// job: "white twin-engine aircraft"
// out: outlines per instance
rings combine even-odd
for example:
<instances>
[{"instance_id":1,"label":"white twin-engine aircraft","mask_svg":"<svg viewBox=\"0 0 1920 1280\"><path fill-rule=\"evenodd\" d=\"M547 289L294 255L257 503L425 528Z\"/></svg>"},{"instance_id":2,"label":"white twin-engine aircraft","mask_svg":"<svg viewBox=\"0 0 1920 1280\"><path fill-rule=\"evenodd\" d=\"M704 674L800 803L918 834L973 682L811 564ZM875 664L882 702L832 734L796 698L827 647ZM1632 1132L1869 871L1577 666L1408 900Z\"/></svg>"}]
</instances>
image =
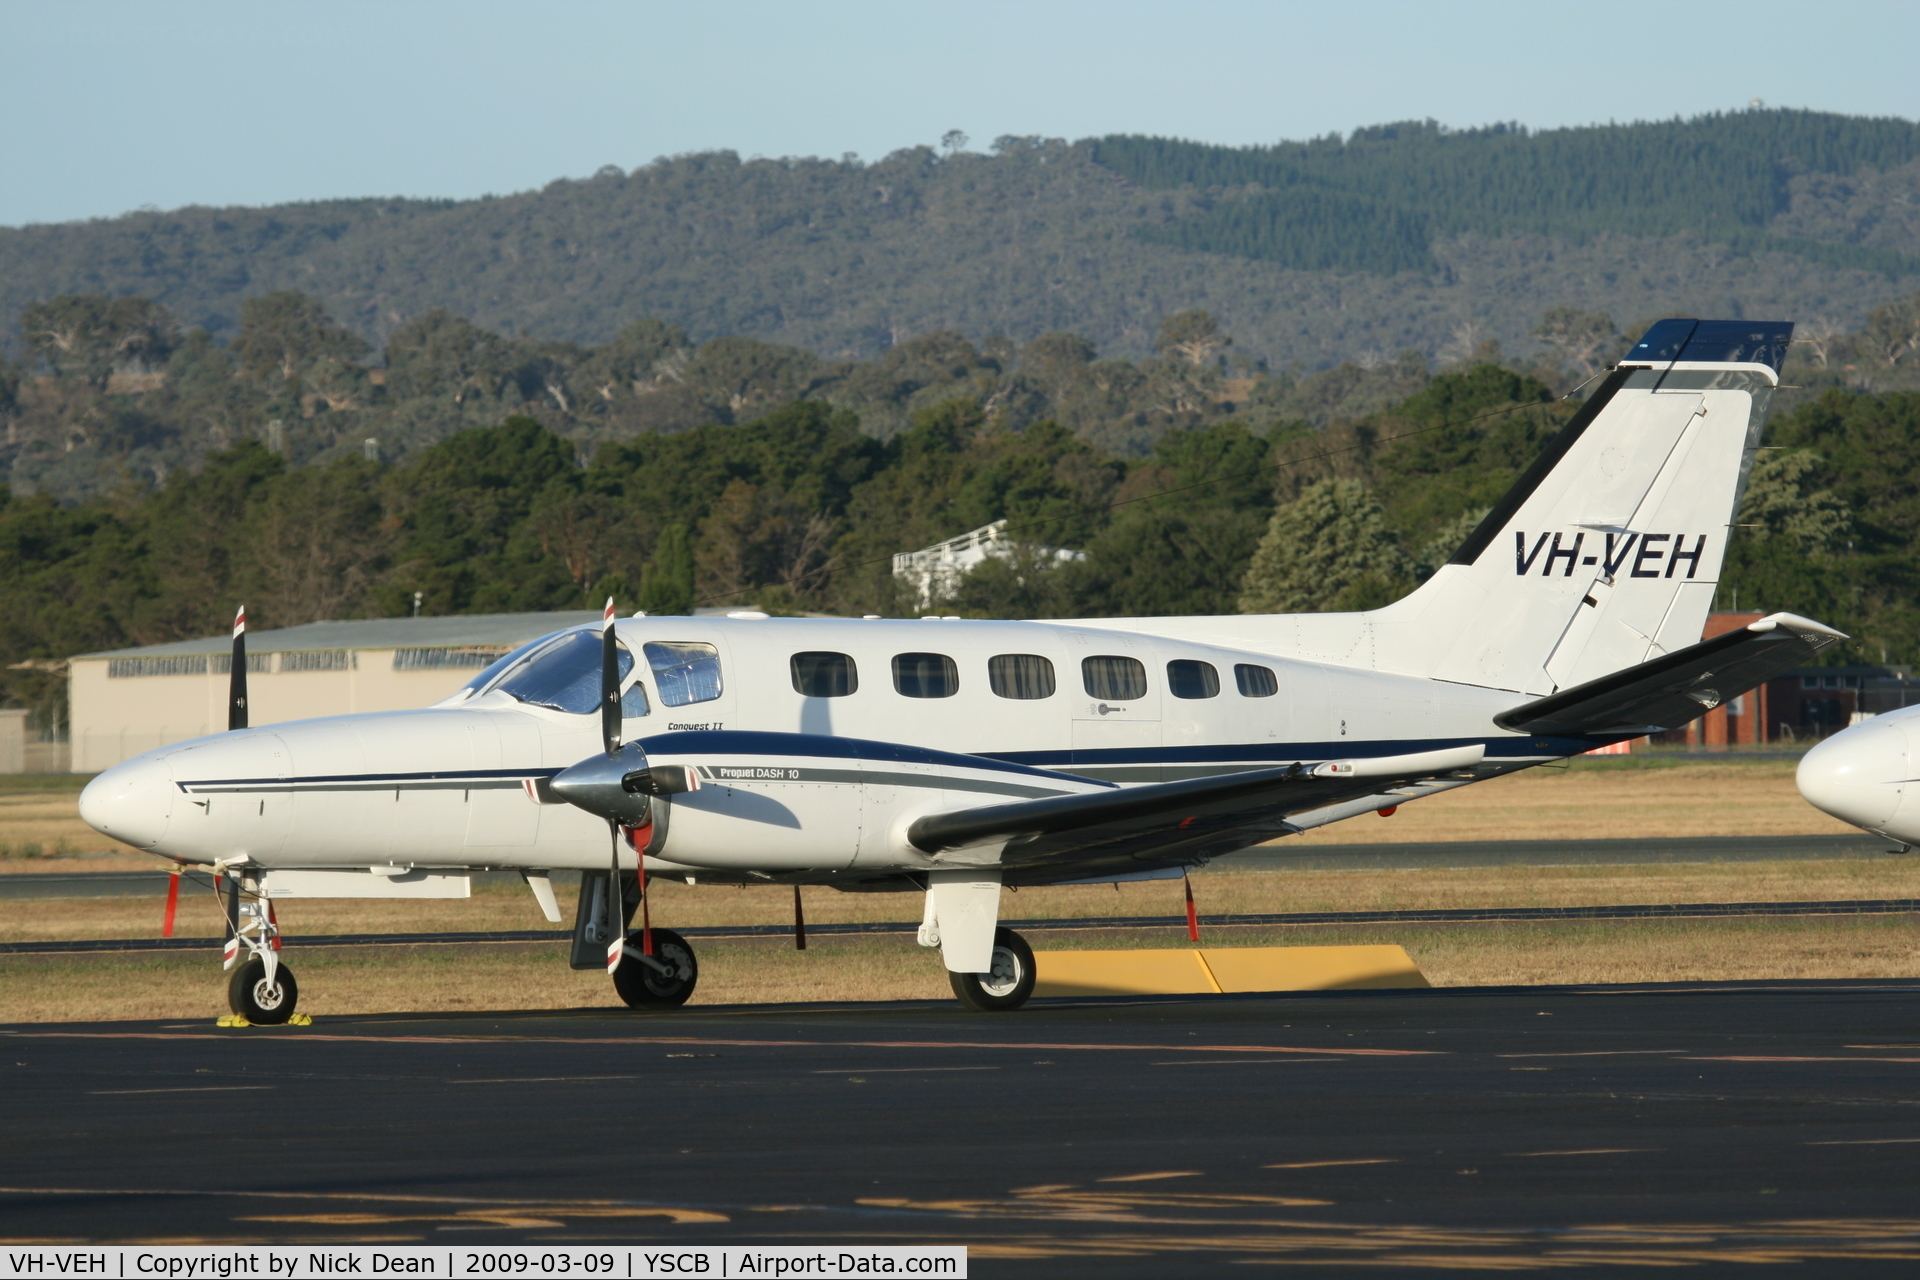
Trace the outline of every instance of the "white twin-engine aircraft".
<instances>
[{"instance_id":1,"label":"white twin-engine aircraft","mask_svg":"<svg viewBox=\"0 0 1920 1280\"><path fill-rule=\"evenodd\" d=\"M1731 525L1792 325L1676 320L1655 324L1444 567L1414 593L1379 611L1349 614L1030 621L630 617L560 632L510 653L435 707L245 728L242 638L233 665L236 730L145 753L101 775L82 792L81 815L100 832L182 863L212 864L228 882L230 1004L252 1022L285 1021L298 993L278 950L271 902L283 897L464 896L473 869L520 870L550 920L560 920L548 874L582 870L572 964L609 967L619 996L635 1008L681 1005L697 982L693 949L670 929L630 926L650 875L699 884L775 883L924 894L921 944L939 948L957 997L973 1010L1015 1009L1034 989L1032 951L997 921L1001 887L1171 877L1237 849L1683 723L1845 637L1788 613L1700 642Z\"/></svg>"}]
</instances>

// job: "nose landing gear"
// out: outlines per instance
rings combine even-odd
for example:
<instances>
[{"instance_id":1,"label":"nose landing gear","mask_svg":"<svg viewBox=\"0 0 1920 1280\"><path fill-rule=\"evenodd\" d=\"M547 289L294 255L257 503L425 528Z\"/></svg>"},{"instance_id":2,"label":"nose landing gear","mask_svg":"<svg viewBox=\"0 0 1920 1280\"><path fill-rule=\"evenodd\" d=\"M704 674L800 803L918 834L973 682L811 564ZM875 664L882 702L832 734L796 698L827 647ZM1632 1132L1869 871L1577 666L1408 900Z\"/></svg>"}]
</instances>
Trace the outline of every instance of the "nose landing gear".
<instances>
[{"instance_id":1,"label":"nose landing gear","mask_svg":"<svg viewBox=\"0 0 1920 1280\"><path fill-rule=\"evenodd\" d=\"M242 901L243 888L254 882L229 872L223 878L227 887L224 906L231 934L224 948L223 968L231 971L228 987L229 1010L253 1025L282 1025L294 1018L299 992L292 970L280 962L278 926L270 902L255 886L253 902ZM243 961L239 958L243 946L251 954Z\"/></svg>"}]
</instances>

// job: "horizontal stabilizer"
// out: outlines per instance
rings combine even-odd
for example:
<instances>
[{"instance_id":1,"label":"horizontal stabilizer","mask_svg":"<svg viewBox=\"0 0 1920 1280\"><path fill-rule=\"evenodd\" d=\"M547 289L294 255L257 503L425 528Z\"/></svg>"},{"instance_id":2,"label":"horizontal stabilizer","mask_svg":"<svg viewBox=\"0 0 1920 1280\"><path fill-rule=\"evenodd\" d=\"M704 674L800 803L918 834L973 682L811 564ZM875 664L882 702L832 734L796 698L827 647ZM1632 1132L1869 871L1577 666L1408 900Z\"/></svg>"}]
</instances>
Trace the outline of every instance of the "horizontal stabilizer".
<instances>
[{"instance_id":1,"label":"horizontal stabilizer","mask_svg":"<svg viewBox=\"0 0 1920 1280\"><path fill-rule=\"evenodd\" d=\"M1180 824L1181 819L1219 816L1223 810L1279 817L1378 792L1392 786L1419 781L1477 765L1485 754L1481 743L1451 749L1374 759L1333 761L1310 767L1302 764L1100 792L993 805L924 816L911 824L907 837L915 847L929 854L1005 839L1050 835L1118 824Z\"/></svg>"},{"instance_id":2,"label":"horizontal stabilizer","mask_svg":"<svg viewBox=\"0 0 1920 1280\"><path fill-rule=\"evenodd\" d=\"M1818 652L1848 637L1826 626L1789 613L1776 613L1744 627L1503 712L1493 719L1500 728L1537 735L1637 735L1675 728L1770 679L1809 662Z\"/></svg>"}]
</instances>

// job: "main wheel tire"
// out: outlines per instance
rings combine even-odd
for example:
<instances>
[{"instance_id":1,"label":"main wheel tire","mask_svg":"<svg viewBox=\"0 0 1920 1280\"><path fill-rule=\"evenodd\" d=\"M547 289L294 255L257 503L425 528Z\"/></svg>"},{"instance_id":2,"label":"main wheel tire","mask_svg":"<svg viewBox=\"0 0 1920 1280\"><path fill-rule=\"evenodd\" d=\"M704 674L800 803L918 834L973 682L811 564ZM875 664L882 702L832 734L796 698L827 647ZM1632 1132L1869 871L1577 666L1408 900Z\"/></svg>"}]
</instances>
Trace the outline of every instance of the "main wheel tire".
<instances>
[{"instance_id":1,"label":"main wheel tire","mask_svg":"<svg viewBox=\"0 0 1920 1280\"><path fill-rule=\"evenodd\" d=\"M678 1007L686 1003L695 989L698 978L698 967L693 948L682 936L669 929L655 928L651 930L654 958L674 970L672 975L662 974L633 954L625 955L612 975L616 992L629 1007L659 1009ZM627 936L629 946L636 952L641 948L641 931L631 931Z\"/></svg>"},{"instance_id":2,"label":"main wheel tire","mask_svg":"<svg viewBox=\"0 0 1920 1280\"><path fill-rule=\"evenodd\" d=\"M949 972L952 989L964 1006L975 1011L1009 1011L1023 1006L1033 993L1036 979L1035 961L1030 947L1018 933L1006 928L996 928L990 973L980 974Z\"/></svg>"},{"instance_id":3,"label":"main wheel tire","mask_svg":"<svg viewBox=\"0 0 1920 1280\"><path fill-rule=\"evenodd\" d=\"M277 965L274 983L267 984L265 962L255 957L238 966L231 974L228 989L229 1010L258 1025L278 1025L286 1023L295 1011L298 999L298 988L292 970L284 963Z\"/></svg>"}]
</instances>

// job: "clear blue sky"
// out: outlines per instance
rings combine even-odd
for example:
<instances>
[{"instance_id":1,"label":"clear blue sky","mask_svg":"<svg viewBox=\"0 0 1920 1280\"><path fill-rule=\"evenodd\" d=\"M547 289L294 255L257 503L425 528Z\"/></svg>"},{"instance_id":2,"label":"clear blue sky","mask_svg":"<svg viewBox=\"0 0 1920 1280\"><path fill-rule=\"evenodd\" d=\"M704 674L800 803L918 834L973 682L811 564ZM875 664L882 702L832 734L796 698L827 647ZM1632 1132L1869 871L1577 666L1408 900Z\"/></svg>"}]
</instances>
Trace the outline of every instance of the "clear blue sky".
<instances>
[{"instance_id":1,"label":"clear blue sky","mask_svg":"<svg viewBox=\"0 0 1920 1280\"><path fill-rule=\"evenodd\" d=\"M112 215L143 206L250 204L355 195L464 196L520 190L615 163L629 169L664 154L729 147L747 155L879 155L963 129L979 150L1000 133L1083 136L1133 131L1239 144L1309 136L1387 120L1428 117L1459 127L1513 119L1535 127L1686 115L1765 102L1853 113L1920 117L1920 3L1854 1L1592 5L1588 3L1251 3L1234 0L931 3L900 0L501 3L497 0L89 1L1 0L0 225Z\"/></svg>"}]
</instances>

